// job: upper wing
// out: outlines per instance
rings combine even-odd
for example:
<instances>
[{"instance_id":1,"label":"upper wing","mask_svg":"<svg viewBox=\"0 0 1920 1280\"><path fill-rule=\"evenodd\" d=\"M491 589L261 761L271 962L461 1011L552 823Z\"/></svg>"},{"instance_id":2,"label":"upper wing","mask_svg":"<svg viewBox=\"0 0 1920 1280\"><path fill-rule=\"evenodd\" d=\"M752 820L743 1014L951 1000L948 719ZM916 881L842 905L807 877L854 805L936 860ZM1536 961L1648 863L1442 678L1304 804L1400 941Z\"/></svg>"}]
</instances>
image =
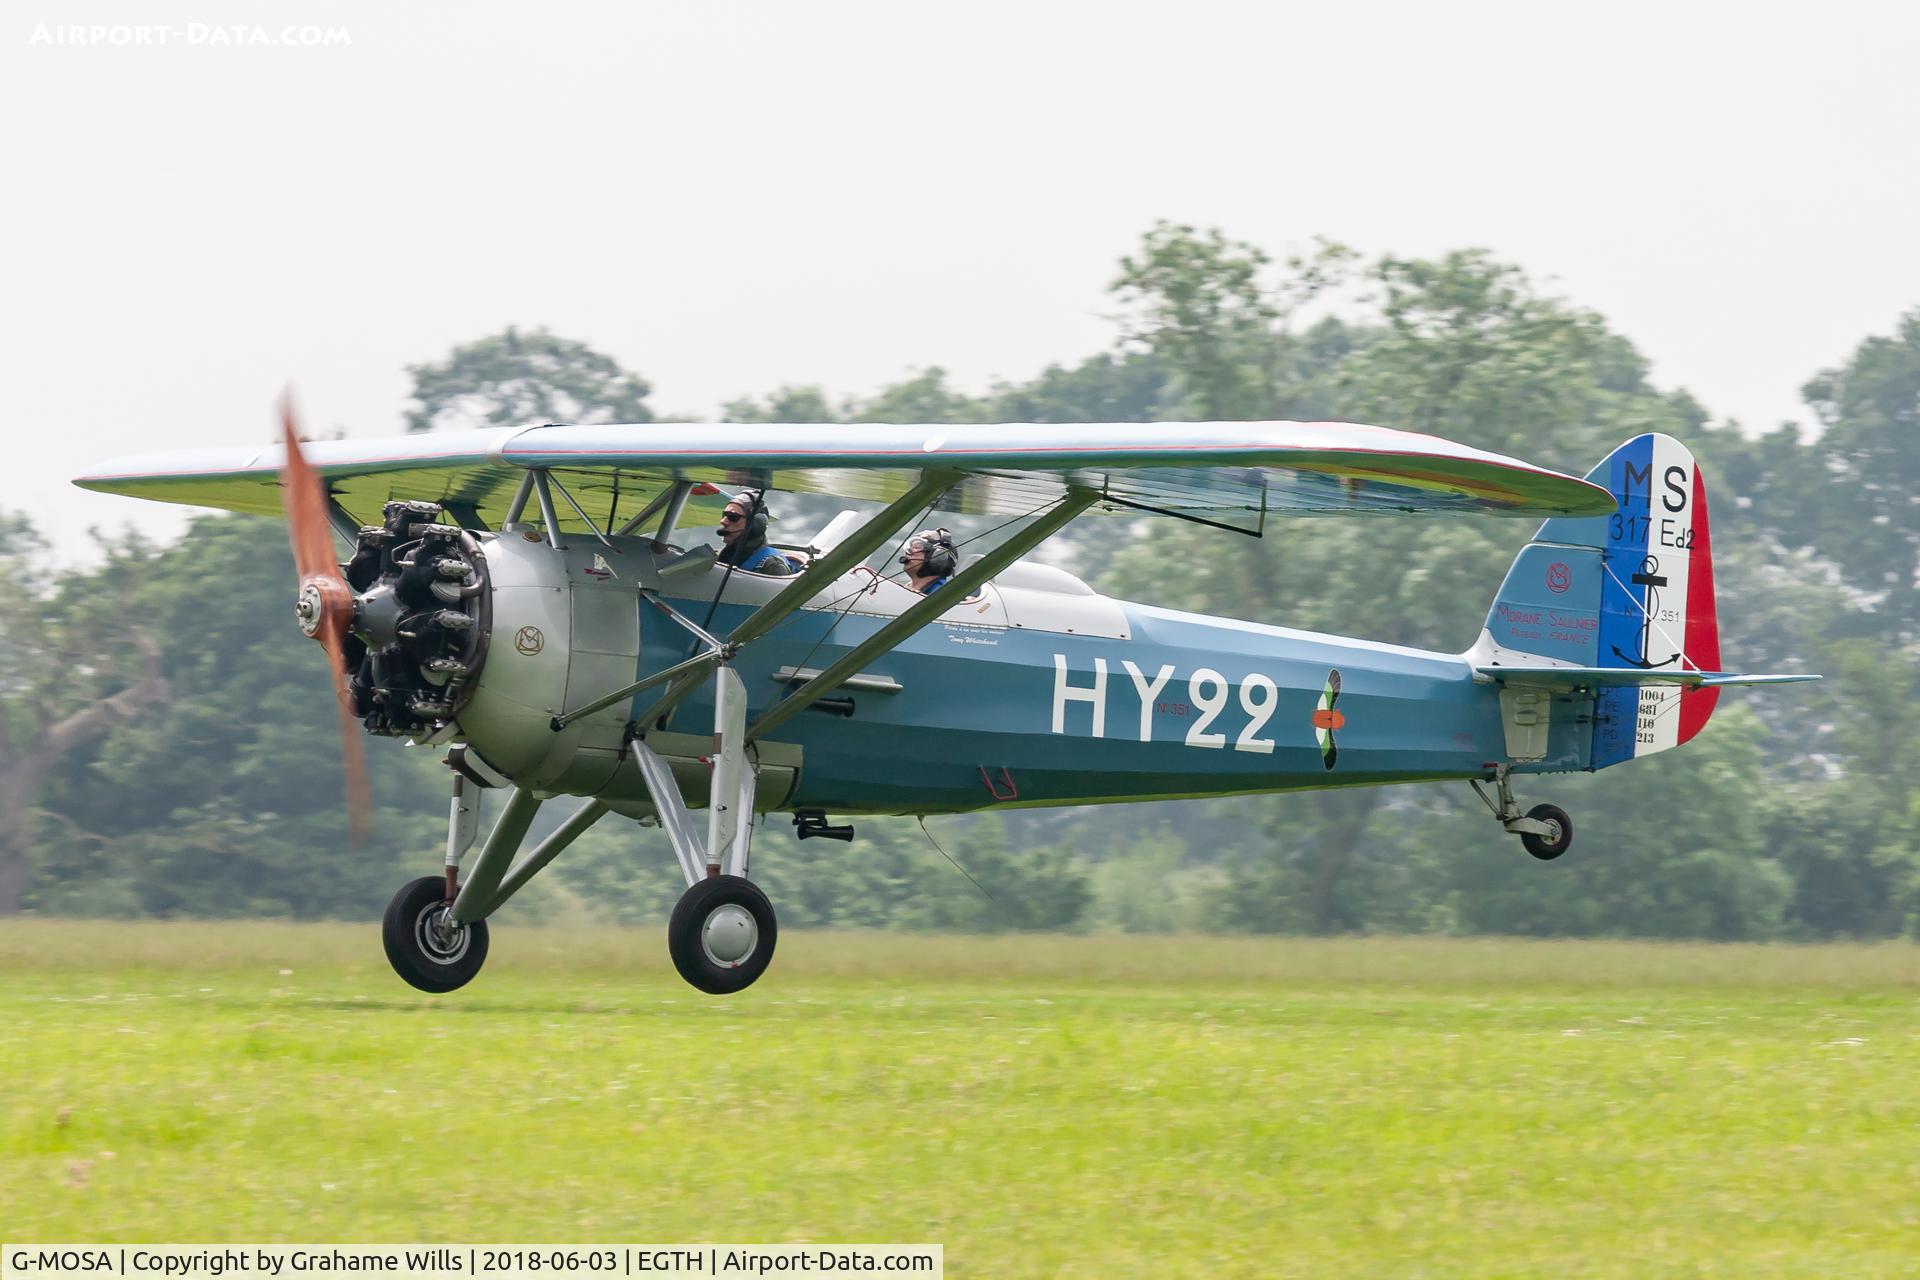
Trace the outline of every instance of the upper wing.
<instances>
[{"instance_id":1,"label":"upper wing","mask_svg":"<svg viewBox=\"0 0 1920 1280\"><path fill-rule=\"evenodd\" d=\"M591 426L554 425L313 443L306 452L343 506L361 520L375 520L382 502L399 497L440 501L497 525L527 468L547 467L594 518L613 526L675 479L884 501L903 493L926 468L950 471L961 477L941 507L968 513L1020 515L1044 506L1070 486L1098 489L1122 514L1144 508L1255 531L1267 514L1349 514L1414 511L1467 511L1531 517L1608 514L1616 505L1603 486L1428 435L1346 423L1191 423L908 425L677 423ZM276 513L281 449L266 447L121 458L75 481L87 489L238 511Z\"/></svg>"},{"instance_id":2,"label":"upper wing","mask_svg":"<svg viewBox=\"0 0 1920 1280\"><path fill-rule=\"evenodd\" d=\"M471 501L495 519L505 511L525 469L502 459L500 449L524 428L499 428L490 430L307 442L302 449L309 463L347 509L367 523L377 523L383 503L394 498ZM244 513L279 515L282 510L279 485L285 450L278 444L252 448L222 448L143 454L113 459L73 482L84 489Z\"/></svg>"}]
</instances>

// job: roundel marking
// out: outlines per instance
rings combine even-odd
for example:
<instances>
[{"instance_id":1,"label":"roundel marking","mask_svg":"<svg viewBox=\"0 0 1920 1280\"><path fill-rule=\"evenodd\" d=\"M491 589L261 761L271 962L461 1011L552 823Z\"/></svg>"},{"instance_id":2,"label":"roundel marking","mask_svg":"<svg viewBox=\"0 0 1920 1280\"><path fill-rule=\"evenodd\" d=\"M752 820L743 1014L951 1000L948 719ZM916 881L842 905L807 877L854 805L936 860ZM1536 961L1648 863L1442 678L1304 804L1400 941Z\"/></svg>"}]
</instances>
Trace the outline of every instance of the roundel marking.
<instances>
[{"instance_id":1,"label":"roundel marking","mask_svg":"<svg viewBox=\"0 0 1920 1280\"><path fill-rule=\"evenodd\" d=\"M1324 767L1330 771L1335 767L1338 753L1334 732L1346 724L1346 716L1334 708L1340 696L1342 682L1339 671L1333 668L1327 674L1322 693L1312 714L1311 720L1322 755Z\"/></svg>"}]
</instances>

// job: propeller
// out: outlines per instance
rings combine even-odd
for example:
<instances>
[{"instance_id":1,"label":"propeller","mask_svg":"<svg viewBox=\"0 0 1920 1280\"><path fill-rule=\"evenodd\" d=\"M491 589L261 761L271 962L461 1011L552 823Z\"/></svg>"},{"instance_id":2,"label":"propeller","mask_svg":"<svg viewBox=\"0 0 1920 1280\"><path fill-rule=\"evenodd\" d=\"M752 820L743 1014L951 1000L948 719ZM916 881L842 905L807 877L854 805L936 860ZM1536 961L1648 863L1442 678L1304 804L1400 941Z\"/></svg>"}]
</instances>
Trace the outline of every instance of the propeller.
<instances>
[{"instance_id":1,"label":"propeller","mask_svg":"<svg viewBox=\"0 0 1920 1280\"><path fill-rule=\"evenodd\" d=\"M350 839L357 844L369 833L370 788L345 657L346 638L355 612L354 593L341 572L334 552L324 484L304 457L290 388L281 401L285 454L281 479L282 497L299 583L295 612L301 631L325 647L334 686L340 727Z\"/></svg>"}]
</instances>

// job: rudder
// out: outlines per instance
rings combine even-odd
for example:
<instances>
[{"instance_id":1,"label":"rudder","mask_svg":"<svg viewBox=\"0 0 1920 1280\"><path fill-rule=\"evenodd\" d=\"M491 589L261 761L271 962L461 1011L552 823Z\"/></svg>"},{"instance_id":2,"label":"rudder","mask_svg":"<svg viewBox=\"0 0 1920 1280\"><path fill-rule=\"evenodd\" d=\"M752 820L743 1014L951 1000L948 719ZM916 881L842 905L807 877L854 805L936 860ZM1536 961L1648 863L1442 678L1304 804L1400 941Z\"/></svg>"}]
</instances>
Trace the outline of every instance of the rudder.
<instances>
[{"instance_id":1,"label":"rudder","mask_svg":"<svg viewBox=\"0 0 1920 1280\"><path fill-rule=\"evenodd\" d=\"M1670 436L1646 433L1619 446L1585 477L1612 492L1619 507L1612 516L1549 519L1515 560L1487 618L1476 654L1492 664L1718 671L1720 659L1707 501L1703 479L1688 448ZM1602 688L1595 696L1595 722L1588 768L1599 768L1670 748L1694 738L1712 713L1719 690L1650 686Z\"/></svg>"}]
</instances>

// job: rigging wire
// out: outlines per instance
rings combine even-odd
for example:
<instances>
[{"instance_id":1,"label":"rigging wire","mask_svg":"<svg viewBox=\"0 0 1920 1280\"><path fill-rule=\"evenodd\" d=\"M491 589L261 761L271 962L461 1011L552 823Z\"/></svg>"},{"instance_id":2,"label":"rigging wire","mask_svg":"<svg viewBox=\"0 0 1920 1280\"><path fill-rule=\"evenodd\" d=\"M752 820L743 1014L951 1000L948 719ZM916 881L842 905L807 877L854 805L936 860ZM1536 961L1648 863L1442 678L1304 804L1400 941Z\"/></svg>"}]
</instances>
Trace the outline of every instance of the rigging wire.
<instances>
[{"instance_id":1,"label":"rigging wire","mask_svg":"<svg viewBox=\"0 0 1920 1280\"><path fill-rule=\"evenodd\" d=\"M990 537L1004 529L1033 518L1064 500L1064 496L1059 499L1050 499L1027 511L1013 516L1000 524L961 540L955 544L956 553L964 547ZM891 581L905 578L904 567L897 567L886 573L875 572L875 577L882 581ZM869 593L870 587L863 586L850 594L856 602L860 596ZM930 517L934 509L934 504L930 504L923 512L921 520ZM908 533L894 549L897 554L912 535ZM829 601L827 607L833 607L839 602Z\"/></svg>"},{"instance_id":2,"label":"rigging wire","mask_svg":"<svg viewBox=\"0 0 1920 1280\"><path fill-rule=\"evenodd\" d=\"M936 842L926 827L924 815L917 815L917 821L924 835L932 846L985 896L989 902L997 906L998 902L989 891Z\"/></svg>"},{"instance_id":3,"label":"rigging wire","mask_svg":"<svg viewBox=\"0 0 1920 1280\"><path fill-rule=\"evenodd\" d=\"M871 589L863 586L849 593L845 606L839 610L839 615L823 632L794 668L796 673L807 666L819 649L851 612L853 606ZM1058 499L1044 502L1034 509L1012 517L1006 521L956 544L956 557L960 548L990 536L1006 528L1037 515L1065 498ZM948 495L944 492L930 501L920 517L907 527L929 518L939 502ZM914 533L906 532L889 555L890 561L897 561L899 554ZM889 581L904 574L904 567L883 574L876 571L875 576L877 581ZM838 602L830 601L827 607L832 608ZM790 684L801 683L797 679Z\"/></svg>"},{"instance_id":4,"label":"rigging wire","mask_svg":"<svg viewBox=\"0 0 1920 1280\"><path fill-rule=\"evenodd\" d=\"M850 614L855 604L872 589L863 585L848 593L844 606L839 607L837 617L827 626L802 658L794 666L796 673L805 668L838 627ZM1064 499L1050 499L1029 510L957 543L955 551L1038 515ZM951 489L932 498L917 519L909 523L889 555L889 562L897 562L899 554L917 531L915 526L928 519ZM730 564L708 613L708 622L724 592L734 566ZM890 581L904 575L904 568L898 567L887 573L875 572L876 581ZM826 609L834 609L840 601L829 600ZM796 678L790 686L801 682Z\"/></svg>"},{"instance_id":5,"label":"rigging wire","mask_svg":"<svg viewBox=\"0 0 1920 1280\"><path fill-rule=\"evenodd\" d=\"M845 606L839 610L839 615L823 631L813 645L795 666L795 672L804 669L825 642L850 613L853 607L869 589L863 586L849 593ZM920 517L909 524L908 528L930 517L938 503L946 496L944 492L930 500ZM896 557L913 535L912 531L904 533L889 556ZM832 608L836 602L830 601L827 608ZM876 573L876 578L882 576Z\"/></svg>"}]
</instances>

